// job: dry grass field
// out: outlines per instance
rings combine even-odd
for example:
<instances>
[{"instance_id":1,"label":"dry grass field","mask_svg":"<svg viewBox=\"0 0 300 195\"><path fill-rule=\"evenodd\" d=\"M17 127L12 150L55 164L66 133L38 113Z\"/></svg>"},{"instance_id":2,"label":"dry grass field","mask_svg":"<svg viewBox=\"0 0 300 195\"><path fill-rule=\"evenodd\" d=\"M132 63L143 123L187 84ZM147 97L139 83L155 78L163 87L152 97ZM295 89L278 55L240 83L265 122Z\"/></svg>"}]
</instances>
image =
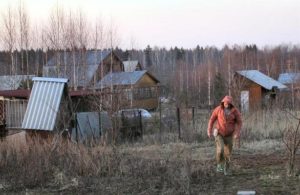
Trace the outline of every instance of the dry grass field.
<instances>
[{"instance_id":1,"label":"dry grass field","mask_svg":"<svg viewBox=\"0 0 300 195\"><path fill-rule=\"evenodd\" d=\"M16 139L12 140L3 140L0 144L0 192L8 194L55 194L59 193L68 194L236 194L238 190L254 190L259 194L300 194L300 188L300 157L299 150L296 156L296 176L290 178L286 174L286 166L287 158L284 145L281 140L281 133L288 123L294 123L293 119L286 117L284 113L266 111L244 116L244 125L240 148L234 148L232 159L232 167L233 175L225 176L215 172L214 147L214 141L206 138L206 125L209 114L197 115L197 121L195 130L190 125L182 123L182 140L178 139L177 133L165 129L160 136L157 129L147 133L146 131L143 139L136 142L125 142L114 145L101 144L93 147L87 147L57 138L48 142L37 140L21 142Z\"/></svg>"}]
</instances>

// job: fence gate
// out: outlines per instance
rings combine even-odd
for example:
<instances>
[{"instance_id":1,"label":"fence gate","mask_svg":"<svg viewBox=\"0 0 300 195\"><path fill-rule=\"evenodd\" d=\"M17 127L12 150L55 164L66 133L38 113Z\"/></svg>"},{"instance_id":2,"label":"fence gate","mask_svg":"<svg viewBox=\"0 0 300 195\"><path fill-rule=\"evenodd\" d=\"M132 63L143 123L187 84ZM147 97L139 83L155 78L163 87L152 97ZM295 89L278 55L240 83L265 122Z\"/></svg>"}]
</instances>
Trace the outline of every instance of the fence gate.
<instances>
[{"instance_id":1,"label":"fence gate","mask_svg":"<svg viewBox=\"0 0 300 195\"><path fill-rule=\"evenodd\" d=\"M6 100L4 101L5 113L4 111L5 118L5 122L6 128L11 129L20 129L22 125L22 123L26 110L28 102L28 100Z\"/></svg>"}]
</instances>

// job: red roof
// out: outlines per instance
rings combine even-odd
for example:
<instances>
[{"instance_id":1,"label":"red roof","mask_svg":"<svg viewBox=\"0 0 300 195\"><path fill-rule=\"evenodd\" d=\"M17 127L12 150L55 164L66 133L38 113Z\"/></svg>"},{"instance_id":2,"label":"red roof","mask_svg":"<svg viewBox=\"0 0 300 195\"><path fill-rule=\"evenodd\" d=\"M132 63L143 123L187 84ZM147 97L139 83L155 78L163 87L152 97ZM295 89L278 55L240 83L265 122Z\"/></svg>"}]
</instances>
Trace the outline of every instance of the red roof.
<instances>
[{"instance_id":1,"label":"red roof","mask_svg":"<svg viewBox=\"0 0 300 195\"><path fill-rule=\"evenodd\" d=\"M15 90L10 90L0 91L0 96L7 97L7 98L12 97L20 98L24 98L28 99L30 95L30 92L32 91L25 89L19 89Z\"/></svg>"},{"instance_id":2,"label":"red roof","mask_svg":"<svg viewBox=\"0 0 300 195\"><path fill-rule=\"evenodd\" d=\"M32 90L23 89L20 89L16 90L10 90L0 91L0 96L2 96L8 98L14 97L17 98L24 98L29 99L29 98L31 91ZM69 95L72 97L77 97L91 95L99 94L101 92L97 92L89 90L80 90L76 91L69 91Z\"/></svg>"}]
</instances>

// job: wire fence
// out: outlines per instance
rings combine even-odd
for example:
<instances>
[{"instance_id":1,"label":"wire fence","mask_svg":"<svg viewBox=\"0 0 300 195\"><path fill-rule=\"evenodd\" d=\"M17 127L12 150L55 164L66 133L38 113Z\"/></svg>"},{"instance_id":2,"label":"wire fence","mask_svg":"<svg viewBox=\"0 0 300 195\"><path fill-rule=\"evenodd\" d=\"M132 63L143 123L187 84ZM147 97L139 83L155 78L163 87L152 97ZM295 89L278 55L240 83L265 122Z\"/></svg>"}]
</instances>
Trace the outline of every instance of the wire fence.
<instances>
[{"instance_id":1,"label":"wire fence","mask_svg":"<svg viewBox=\"0 0 300 195\"><path fill-rule=\"evenodd\" d=\"M120 132L123 138L141 137L149 135L156 135L156 139L159 141L163 141L163 137L168 134L173 136L173 139L185 141L192 141L196 139L200 139L204 136L206 136L207 122L210 114L210 110L193 107L184 108L180 107L172 106L162 106L156 111L151 113L151 117L145 117L141 111L135 110L133 109L130 114L126 113L122 113L121 121L120 126Z\"/></svg>"}]
</instances>

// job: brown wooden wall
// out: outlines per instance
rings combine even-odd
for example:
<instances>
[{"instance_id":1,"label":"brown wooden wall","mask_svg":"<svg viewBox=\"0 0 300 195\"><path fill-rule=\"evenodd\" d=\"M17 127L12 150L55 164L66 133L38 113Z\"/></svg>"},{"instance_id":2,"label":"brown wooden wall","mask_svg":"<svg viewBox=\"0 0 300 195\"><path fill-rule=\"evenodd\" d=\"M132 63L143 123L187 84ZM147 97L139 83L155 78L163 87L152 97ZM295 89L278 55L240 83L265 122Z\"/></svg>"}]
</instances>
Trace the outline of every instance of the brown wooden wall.
<instances>
[{"instance_id":1,"label":"brown wooden wall","mask_svg":"<svg viewBox=\"0 0 300 195\"><path fill-rule=\"evenodd\" d=\"M120 109L127 108L142 108L152 110L157 108L159 103L159 85L152 77L147 74L145 74L135 85L131 86L130 85L114 86L114 89L115 97L114 101L118 103L120 107ZM106 88L103 92L109 94L110 92L110 88ZM130 95L127 94L131 92L129 91L132 91L131 96L133 99L131 102Z\"/></svg>"},{"instance_id":2,"label":"brown wooden wall","mask_svg":"<svg viewBox=\"0 0 300 195\"><path fill-rule=\"evenodd\" d=\"M247 79L246 78L243 82L243 86L242 86L241 90L245 90L249 91L249 110L251 111L256 109L261 108L262 104L262 100L263 96L262 91L262 87L259 85Z\"/></svg>"}]
</instances>

